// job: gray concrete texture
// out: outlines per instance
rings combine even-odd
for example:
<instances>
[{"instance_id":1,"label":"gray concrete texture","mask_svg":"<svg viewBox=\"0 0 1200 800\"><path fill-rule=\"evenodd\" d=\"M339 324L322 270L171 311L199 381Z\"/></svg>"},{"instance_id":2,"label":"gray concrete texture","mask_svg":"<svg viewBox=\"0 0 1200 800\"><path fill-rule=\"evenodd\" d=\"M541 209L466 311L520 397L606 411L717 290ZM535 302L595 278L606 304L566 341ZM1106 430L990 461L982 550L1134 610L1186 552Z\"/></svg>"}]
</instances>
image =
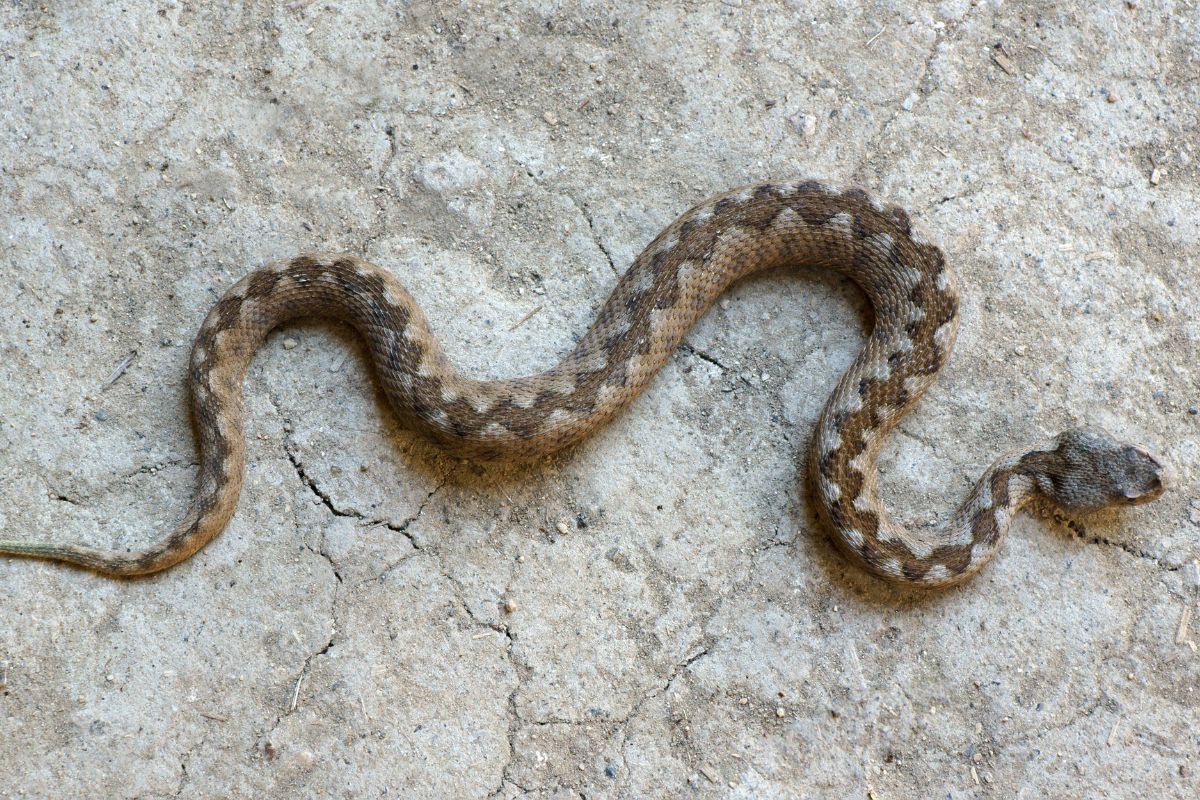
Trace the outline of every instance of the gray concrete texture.
<instances>
[{"instance_id":1,"label":"gray concrete texture","mask_svg":"<svg viewBox=\"0 0 1200 800\"><path fill-rule=\"evenodd\" d=\"M248 375L248 484L230 529L192 560L153 578L125 583L34 561L0 560L0 797L827 798L1195 798L1200 777L1198 322L1200 15L1195 2L717 2L639 3L4 3L0 16L0 531L116 545L150 541L182 513L195 471L183 380L189 341L223 289L256 265L311 249L354 251L396 272L418 297L461 367L493 378L540 370L573 344L632 257L666 224L703 197L754 180L818 176L903 205L948 254L964 285L963 328L951 366L884 449L884 495L900 518L917 524L946 514L995 455L1088 420L1161 450L1176 472L1175 488L1157 504L1067 525L1023 516L997 560L966 586L928 597L892 590L841 560L812 514L800 465L816 415L870 323L864 299L843 279L779 272L740 284L704 318L646 393L615 423L575 450L530 466L474 465L447 457L400 428L383 404L358 341L337 325L295 324L272 335Z\"/></svg>"}]
</instances>

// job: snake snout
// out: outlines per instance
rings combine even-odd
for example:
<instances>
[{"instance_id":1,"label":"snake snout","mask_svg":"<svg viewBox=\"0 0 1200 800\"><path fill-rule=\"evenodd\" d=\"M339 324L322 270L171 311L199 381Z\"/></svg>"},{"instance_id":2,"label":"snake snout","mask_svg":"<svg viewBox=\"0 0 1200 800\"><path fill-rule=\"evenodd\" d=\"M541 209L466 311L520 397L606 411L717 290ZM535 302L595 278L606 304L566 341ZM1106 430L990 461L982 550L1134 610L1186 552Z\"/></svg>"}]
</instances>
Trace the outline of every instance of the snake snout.
<instances>
[{"instance_id":1,"label":"snake snout","mask_svg":"<svg viewBox=\"0 0 1200 800\"><path fill-rule=\"evenodd\" d=\"M1126 449L1125 456L1128 466L1122 494L1126 502L1132 506L1153 501L1162 495L1170 483L1168 468L1158 459L1145 449L1130 444Z\"/></svg>"}]
</instances>

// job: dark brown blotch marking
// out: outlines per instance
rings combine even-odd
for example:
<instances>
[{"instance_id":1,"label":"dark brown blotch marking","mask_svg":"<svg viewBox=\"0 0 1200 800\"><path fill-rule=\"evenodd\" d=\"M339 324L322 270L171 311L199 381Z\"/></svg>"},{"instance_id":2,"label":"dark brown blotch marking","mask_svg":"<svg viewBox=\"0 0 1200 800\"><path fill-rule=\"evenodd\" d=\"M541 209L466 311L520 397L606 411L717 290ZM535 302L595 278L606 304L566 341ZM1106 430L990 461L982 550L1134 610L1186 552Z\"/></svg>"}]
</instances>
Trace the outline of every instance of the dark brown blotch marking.
<instances>
[{"instance_id":1,"label":"dark brown blotch marking","mask_svg":"<svg viewBox=\"0 0 1200 800\"><path fill-rule=\"evenodd\" d=\"M935 276L945 270L945 256L941 249L934 245L928 244L924 244L917 247L919 254L929 267L929 272Z\"/></svg>"},{"instance_id":2,"label":"dark brown blotch marking","mask_svg":"<svg viewBox=\"0 0 1200 800\"><path fill-rule=\"evenodd\" d=\"M999 533L990 507L977 511L974 515L971 522L972 542L990 544L998 540Z\"/></svg>"},{"instance_id":3,"label":"dark brown blotch marking","mask_svg":"<svg viewBox=\"0 0 1200 800\"><path fill-rule=\"evenodd\" d=\"M909 216L905 210L897 206L892 205L886 208L886 212L896 226L903 234L907 236L911 235L911 221Z\"/></svg>"},{"instance_id":4,"label":"dark brown blotch marking","mask_svg":"<svg viewBox=\"0 0 1200 800\"><path fill-rule=\"evenodd\" d=\"M941 347L931 342L927 346L924 358L917 359L913 365L911 371L911 375L922 376L929 376L933 375L939 371L944 363L945 356Z\"/></svg>"},{"instance_id":5,"label":"dark brown blotch marking","mask_svg":"<svg viewBox=\"0 0 1200 800\"><path fill-rule=\"evenodd\" d=\"M921 281L912 287L908 295L909 301L915 305L922 308L927 307L927 300L930 294L930 287L925 281Z\"/></svg>"},{"instance_id":6,"label":"dark brown blotch marking","mask_svg":"<svg viewBox=\"0 0 1200 800\"><path fill-rule=\"evenodd\" d=\"M938 564L943 565L951 575L958 575L966 571L970 562L970 548L958 545L944 545L933 550L926 561L929 565Z\"/></svg>"},{"instance_id":7,"label":"dark brown blotch marking","mask_svg":"<svg viewBox=\"0 0 1200 800\"><path fill-rule=\"evenodd\" d=\"M957 315L959 308L959 301L956 296L942 293L943 303L938 305L939 313L934 319L935 324L933 326L934 330L949 322Z\"/></svg>"},{"instance_id":8,"label":"dark brown blotch marking","mask_svg":"<svg viewBox=\"0 0 1200 800\"><path fill-rule=\"evenodd\" d=\"M249 279L246 294L247 299L260 299L265 298L272 294L283 276L280 272L272 270L259 270L251 275Z\"/></svg>"},{"instance_id":9,"label":"dark brown blotch marking","mask_svg":"<svg viewBox=\"0 0 1200 800\"><path fill-rule=\"evenodd\" d=\"M833 471L836 461L836 454L832 451L821 456L819 468L822 474L828 477L833 477Z\"/></svg>"},{"instance_id":10,"label":"dark brown blotch marking","mask_svg":"<svg viewBox=\"0 0 1200 800\"><path fill-rule=\"evenodd\" d=\"M845 515L843 509L843 503L840 497L832 501L829 505L829 512L831 520L834 526L840 528L845 526Z\"/></svg>"}]
</instances>

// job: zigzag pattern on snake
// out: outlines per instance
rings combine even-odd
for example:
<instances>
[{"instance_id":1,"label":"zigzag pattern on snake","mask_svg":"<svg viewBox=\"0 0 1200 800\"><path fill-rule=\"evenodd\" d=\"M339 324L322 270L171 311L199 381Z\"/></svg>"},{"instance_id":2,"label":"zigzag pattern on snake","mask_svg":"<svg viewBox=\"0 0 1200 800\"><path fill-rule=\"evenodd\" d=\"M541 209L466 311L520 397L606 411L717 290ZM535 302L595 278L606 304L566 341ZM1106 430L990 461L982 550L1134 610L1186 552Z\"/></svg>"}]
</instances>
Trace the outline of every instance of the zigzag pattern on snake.
<instances>
[{"instance_id":1,"label":"zigzag pattern on snake","mask_svg":"<svg viewBox=\"0 0 1200 800\"><path fill-rule=\"evenodd\" d=\"M287 320L317 315L346 321L364 337L388 399L402 420L451 450L484 459L548 454L581 440L631 403L668 359L692 325L730 284L751 273L787 264L839 270L860 286L875 310L874 326L864 348L842 377L819 418L807 465L816 503L841 549L871 571L894 582L930 587L955 583L978 571L997 550L1015 513L1031 499L1042 498L1070 512L1153 500L1164 491L1163 468L1148 452L1095 429L1071 429L1049 444L998 460L986 471L959 509L937 529L909 531L892 519L880 500L876 459L886 435L927 389L948 359L957 331L959 302L954 280L939 249L914 237L905 211L876 204L858 189L836 194L813 182L753 185L711 199L691 209L662 232L635 260L573 351L543 374L495 381L475 381L456 372L412 297L389 272L351 255L305 255L257 270L240 281L213 307L196 337L188 374L200 452L198 485L188 513L169 535L146 549L126 552L22 540L0 540L0 554L46 558L122 577L161 571L188 558L223 530L236 509L245 467L243 381L251 358L272 328Z\"/></svg>"}]
</instances>

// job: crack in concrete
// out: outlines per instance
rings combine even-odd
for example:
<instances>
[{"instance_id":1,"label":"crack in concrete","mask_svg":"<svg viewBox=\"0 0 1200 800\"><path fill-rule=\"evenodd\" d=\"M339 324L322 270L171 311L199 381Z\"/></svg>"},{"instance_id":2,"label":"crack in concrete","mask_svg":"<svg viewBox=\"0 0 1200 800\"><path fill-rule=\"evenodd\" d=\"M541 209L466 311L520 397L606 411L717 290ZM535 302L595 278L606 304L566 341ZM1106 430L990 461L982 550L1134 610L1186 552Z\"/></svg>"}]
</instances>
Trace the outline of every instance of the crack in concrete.
<instances>
[{"instance_id":1,"label":"crack in concrete","mask_svg":"<svg viewBox=\"0 0 1200 800\"><path fill-rule=\"evenodd\" d=\"M1175 572L1181 569L1181 565L1172 566L1163 562L1160 558L1127 542L1114 540L1100 534L1089 533L1083 524L1066 516L1059 511L1034 508L1035 513L1067 529L1073 539L1088 544L1110 547L1120 550L1133 557L1153 563L1163 572Z\"/></svg>"},{"instance_id":2,"label":"crack in concrete","mask_svg":"<svg viewBox=\"0 0 1200 800\"><path fill-rule=\"evenodd\" d=\"M527 793L552 787L530 787L521 785L510 774L521 756L517 753L516 738L522 727L529 726L539 727L556 726L578 727L593 724L596 720L577 720L562 718L531 720L523 719L517 709L516 699L524 682L518 671L518 684L509 695L509 722L508 739L510 758L503 768L500 785L487 796L492 799L498 798L507 785L515 786ZM617 735L621 736L620 752L624 775L630 774L627 750L628 737L622 729L641 712L646 704L668 692L683 671L710 653L711 643L706 643L695 653L672 665L668 675L661 685L647 692L632 705L626 714L605 720L602 726L605 740ZM587 795L577 786L560 784L554 788L571 790L583 798ZM509 647L509 657L515 666L519 666L513 657Z\"/></svg>"},{"instance_id":3,"label":"crack in concrete","mask_svg":"<svg viewBox=\"0 0 1200 800\"><path fill-rule=\"evenodd\" d=\"M588 208L586 204L579 203L574 198L569 195L565 195L580 212L587 223L592 240L605 257L612 273L620 279L622 273L617 267L611 252L605 245L596 228L593 216Z\"/></svg>"},{"instance_id":4,"label":"crack in concrete","mask_svg":"<svg viewBox=\"0 0 1200 800\"><path fill-rule=\"evenodd\" d=\"M386 222L388 192L387 175L399 153L399 147L396 128L394 124L387 124L384 128L384 134L388 141L388 154L381 163L376 182L376 189L373 193L373 200L376 207L375 219L367 231L360 245L359 250L365 257L369 256L370 250L376 240L387 233L388 229Z\"/></svg>"},{"instance_id":5,"label":"crack in concrete","mask_svg":"<svg viewBox=\"0 0 1200 800\"><path fill-rule=\"evenodd\" d=\"M135 469L107 479L99 487L89 491L85 488L82 492L77 493L51 486L45 476L37 476L46 490L47 496L58 502L63 502L75 506L86 506L96 498L104 497L114 492L128 490L128 482L139 475L153 475L166 468L179 466L198 467L198 462L181 458L176 458L142 465Z\"/></svg>"},{"instance_id":6,"label":"crack in concrete","mask_svg":"<svg viewBox=\"0 0 1200 800\"><path fill-rule=\"evenodd\" d=\"M202 747L207 741L209 733L205 731L197 742L187 749L180 757L180 776L179 783L172 797L180 797L185 789L189 784L191 780L191 773L189 773L187 766L196 751Z\"/></svg>"},{"instance_id":7,"label":"crack in concrete","mask_svg":"<svg viewBox=\"0 0 1200 800\"><path fill-rule=\"evenodd\" d=\"M628 756L629 735L626 728L633 719L641 714L646 704L670 691L675 682L685 671L702 658L710 655L712 643L704 643L698 652L673 665L669 675L660 688L647 693L636 702L624 719L618 721L612 730L613 735L619 731L621 739L619 749L623 770L623 777L631 774ZM706 626L719 612L719 605L704 622L702 627Z\"/></svg>"},{"instance_id":8,"label":"crack in concrete","mask_svg":"<svg viewBox=\"0 0 1200 800\"><path fill-rule=\"evenodd\" d=\"M687 354L698 358L716 366L726 373L730 369L714 356L683 341L679 346L679 350Z\"/></svg>"},{"instance_id":9,"label":"crack in concrete","mask_svg":"<svg viewBox=\"0 0 1200 800\"><path fill-rule=\"evenodd\" d=\"M333 501L330 495L319 487L315 479L309 476L293 444L285 439L284 444L285 452L298 477L321 502L332 515L340 517L349 517L361 520L365 519L364 515L352 507L345 509L339 508Z\"/></svg>"},{"instance_id":10,"label":"crack in concrete","mask_svg":"<svg viewBox=\"0 0 1200 800\"><path fill-rule=\"evenodd\" d=\"M262 739L268 747L272 737L284 719L296 711L299 706L299 697L305 675L309 673L313 659L326 654L334 647L337 633L339 629L337 609L339 597L338 589L344 583L337 564L325 549L325 537L323 532L320 547L316 550L305 542L304 548L327 560L336 580L329 610L329 635L322 646L306 656L295 682L292 698L286 709L278 715ZM319 498L329 511L336 516L346 516L347 514L340 512L329 496L321 491L314 479L307 475L291 441L285 436L283 443L285 454L302 483ZM285 420L281 407L273 392L268 392L267 396L281 422Z\"/></svg>"},{"instance_id":11,"label":"crack in concrete","mask_svg":"<svg viewBox=\"0 0 1200 800\"><path fill-rule=\"evenodd\" d=\"M851 175L860 175L865 165L871 160L871 156L879 153L879 143L886 135L889 129L902 113L906 113L902 99L893 106L889 115L878 127L875 132L868 140L862 151L865 155L857 163ZM922 85L937 54L938 47L942 40L942 35L939 31L934 34L934 41L925 55L920 73L910 87L910 93L914 92L923 98L928 94L922 90Z\"/></svg>"}]
</instances>

